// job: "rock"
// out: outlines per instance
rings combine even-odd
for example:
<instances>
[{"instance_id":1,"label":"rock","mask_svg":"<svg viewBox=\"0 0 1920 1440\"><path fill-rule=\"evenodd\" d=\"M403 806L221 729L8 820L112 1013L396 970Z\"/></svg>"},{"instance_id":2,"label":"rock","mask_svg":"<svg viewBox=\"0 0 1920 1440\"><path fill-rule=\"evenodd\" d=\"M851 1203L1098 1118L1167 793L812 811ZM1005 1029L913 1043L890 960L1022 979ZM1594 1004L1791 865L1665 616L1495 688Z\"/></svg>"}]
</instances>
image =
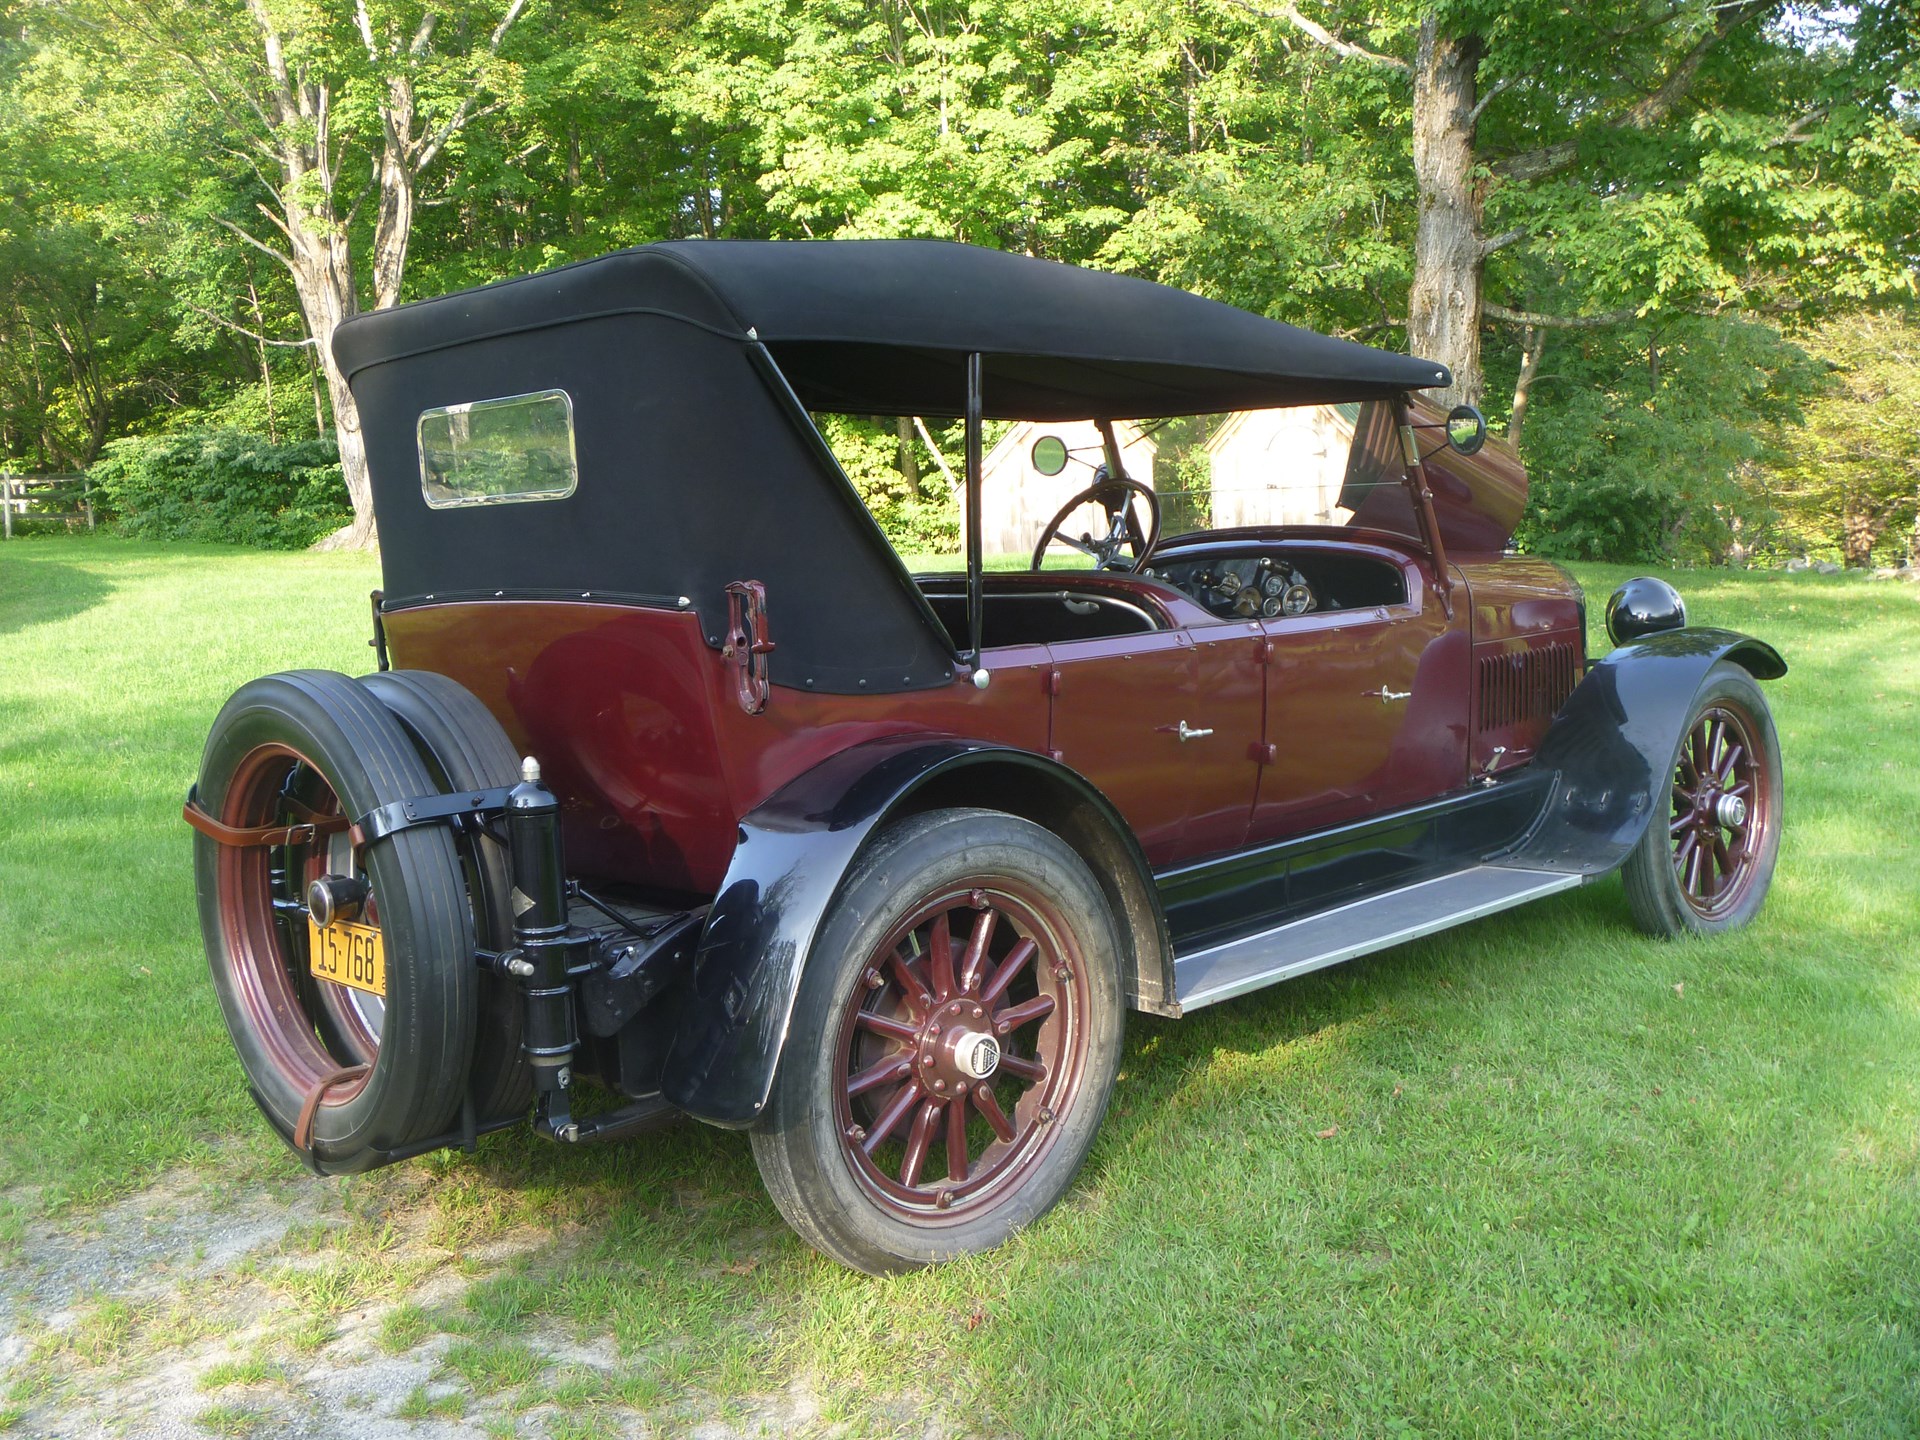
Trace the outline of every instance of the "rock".
<instances>
[{"instance_id":1,"label":"rock","mask_svg":"<svg viewBox=\"0 0 1920 1440\"><path fill-rule=\"evenodd\" d=\"M1818 562L1812 566L1815 573L1822 575L1837 575L1843 573L1843 566L1829 562Z\"/></svg>"},{"instance_id":2,"label":"rock","mask_svg":"<svg viewBox=\"0 0 1920 1440\"><path fill-rule=\"evenodd\" d=\"M1811 568L1811 563L1803 557L1793 557L1787 561L1785 568L1788 573L1797 573Z\"/></svg>"}]
</instances>

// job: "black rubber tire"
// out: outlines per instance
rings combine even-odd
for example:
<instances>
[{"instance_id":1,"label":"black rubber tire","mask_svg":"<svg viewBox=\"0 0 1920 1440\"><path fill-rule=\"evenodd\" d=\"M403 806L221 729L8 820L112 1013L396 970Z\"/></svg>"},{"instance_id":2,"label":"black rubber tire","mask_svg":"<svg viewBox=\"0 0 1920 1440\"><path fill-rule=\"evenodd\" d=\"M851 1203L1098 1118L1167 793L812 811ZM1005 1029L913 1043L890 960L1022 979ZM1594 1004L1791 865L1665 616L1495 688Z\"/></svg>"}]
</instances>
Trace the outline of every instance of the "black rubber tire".
<instances>
[{"instance_id":1,"label":"black rubber tire","mask_svg":"<svg viewBox=\"0 0 1920 1440\"><path fill-rule=\"evenodd\" d=\"M788 1039L767 1109L751 1134L753 1154L768 1192L792 1228L813 1247L853 1268L872 1274L897 1273L995 1247L1051 1209L1071 1185L1105 1114L1121 1057L1125 1017L1119 977L1119 934L1099 884L1080 855L1050 830L999 811L947 809L906 816L877 835L854 864L819 931L796 998ZM873 948L925 897L953 884L1009 875L1043 890L1067 921L1089 962L1088 1046L1082 1082L1046 1155L1001 1203L967 1223L936 1228L901 1220L878 1206L855 1179L843 1152L833 1113L834 1032L839 1008L860 978Z\"/></svg>"},{"instance_id":2,"label":"black rubber tire","mask_svg":"<svg viewBox=\"0 0 1920 1440\"><path fill-rule=\"evenodd\" d=\"M1658 778L1652 821L1622 867L1623 884L1636 926L1647 933L1664 938L1717 934L1747 925L1763 906L1777 860L1781 832L1782 764L1778 736L1762 690L1745 668L1732 661L1721 661L1712 668L1693 702L1665 772ZM1753 719L1769 809L1745 894L1724 916L1702 916L1687 899L1675 866L1671 839L1665 823L1667 787L1679 765L1681 753L1698 716L1721 701L1740 706Z\"/></svg>"},{"instance_id":3,"label":"black rubber tire","mask_svg":"<svg viewBox=\"0 0 1920 1440\"><path fill-rule=\"evenodd\" d=\"M473 932L462 868L449 831L437 826L402 830L364 848L364 863L375 894L387 960L387 993L377 1058L363 1081L329 1093L314 1113L310 1161L331 1174L362 1170L389 1162L392 1152L447 1131L465 1093L474 1044L478 982ZM349 816L436 789L432 777L400 723L366 687L343 675L324 671L294 671L252 680L229 698L212 725L198 776L201 806L226 824L264 824L269 816L242 814L229 805L229 790L242 767L284 748L317 769ZM246 976L293 968L265 897L265 851L223 846L196 832L194 843L198 909L214 985L229 1032L257 1103L282 1136L289 1139L314 1083L342 1062L326 1053L284 981L277 991L253 991Z\"/></svg>"},{"instance_id":4,"label":"black rubber tire","mask_svg":"<svg viewBox=\"0 0 1920 1440\"><path fill-rule=\"evenodd\" d=\"M439 791L474 791L511 786L520 780L520 758L494 715L464 685L433 672L399 670L366 675L359 680L401 721L428 764ZM522 1050L524 1002L519 988L484 970L480 975L477 1002L479 1016L469 1082L478 1117L483 1120L527 1112L532 1098L531 1069ZM490 838L460 835L454 841L464 863L477 940L481 948L501 953L512 944L510 859L504 847Z\"/></svg>"}]
</instances>

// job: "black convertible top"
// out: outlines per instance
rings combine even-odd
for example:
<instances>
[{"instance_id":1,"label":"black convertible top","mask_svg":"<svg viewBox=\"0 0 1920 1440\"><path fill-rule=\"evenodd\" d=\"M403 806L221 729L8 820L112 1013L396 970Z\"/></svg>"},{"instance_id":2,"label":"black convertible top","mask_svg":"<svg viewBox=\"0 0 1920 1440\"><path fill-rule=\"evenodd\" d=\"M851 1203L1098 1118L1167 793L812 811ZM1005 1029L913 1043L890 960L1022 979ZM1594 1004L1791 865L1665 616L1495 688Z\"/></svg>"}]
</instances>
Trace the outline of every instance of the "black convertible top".
<instances>
[{"instance_id":1,"label":"black convertible top","mask_svg":"<svg viewBox=\"0 0 1920 1440\"><path fill-rule=\"evenodd\" d=\"M473 339L618 314L660 314L764 343L807 408L863 414L958 416L964 404L964 357L985 355L984 402L988 418L1047 420L1159 416L1374 398L1450 382L1444 366L1302 330L1164 285L1009 253L935 240L839 241L673 241L622 251L539 274L355 318L336 332L335 353L349 377L370 365Z\"/></svg>"},{"instance_id":2,"label":"black convertible top","mask_svg":"<svg viewBox=\"0 0 1920 1440\"><path fill-rule=\"evenodd\" d=\"M952 683L957 649L853 489L806 411L955 417L966 411L968 357L981 355L984 415L1008 419L1129 418L1372 399L1448 382L1444 367L1301 330L1155 283L941 241L874 241L661 243L351 319L337 328L332 345L356 399L367 447L388 607L496 598L568 598L693 609L716 648L726 632L728 581L756 579L767 585L775 683L838 693L872 693ZM536 503L475 503L436 510L425 501L420 419L433 410L443 431L480 402L562 392L578 485Z\"/></svg>"}]
</instances>

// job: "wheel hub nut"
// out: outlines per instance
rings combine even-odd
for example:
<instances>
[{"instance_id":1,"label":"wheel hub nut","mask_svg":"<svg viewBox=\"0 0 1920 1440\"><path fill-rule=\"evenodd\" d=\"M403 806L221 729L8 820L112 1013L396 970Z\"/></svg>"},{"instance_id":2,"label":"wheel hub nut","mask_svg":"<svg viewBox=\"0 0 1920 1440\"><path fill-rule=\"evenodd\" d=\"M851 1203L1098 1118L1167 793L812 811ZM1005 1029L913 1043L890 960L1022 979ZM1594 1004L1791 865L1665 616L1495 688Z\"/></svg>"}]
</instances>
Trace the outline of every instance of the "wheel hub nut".
<instances>
[{"instance_id":1,"label":"wheel hub nut","mask_svg":"<svg viewBox=\"0 0 1920 1440\"><path fill-rule=\"evenodd\" d=\"M1748 818L1748 808L1744 799L1738 795L1723 793L1714 801L1714 816L1720 825L1729 829L1736 829L1745 824Z\"/></svg>"}]
</instances>

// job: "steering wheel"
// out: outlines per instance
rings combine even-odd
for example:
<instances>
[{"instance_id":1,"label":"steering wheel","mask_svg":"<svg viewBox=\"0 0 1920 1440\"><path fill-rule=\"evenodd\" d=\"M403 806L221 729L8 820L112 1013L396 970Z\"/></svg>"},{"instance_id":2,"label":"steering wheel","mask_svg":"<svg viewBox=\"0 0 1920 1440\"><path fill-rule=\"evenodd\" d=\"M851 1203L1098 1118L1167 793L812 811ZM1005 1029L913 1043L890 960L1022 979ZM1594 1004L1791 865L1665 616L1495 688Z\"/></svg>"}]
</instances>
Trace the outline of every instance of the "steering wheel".
<instances>
[{"instance_id":1,"label":"steering wheel","mask_svg":"<svg viewBox=\"0 0 1920 1440\"><path fill-rule=\"evenodd\" d=\"M1095 483L1070 499L1044 528L1032 555L1030 570L1041 571L1048 546L1056 540L1095 559L1095 569L1140 572L1158 540L1161 526L1159 497L1150 487L1130 479L1111 479L1103 466L1096 471ZM1077 541L1060 532L1073 513L1088 503L1100 504L1108 520L1107 534L1100 539L1084 533ZM1148 522L1143 529L1135 505L1136 499L1144 500ZM1131 552L1131 559L1121 559L1123 549Z\"/></svg>"}]
</instances>

